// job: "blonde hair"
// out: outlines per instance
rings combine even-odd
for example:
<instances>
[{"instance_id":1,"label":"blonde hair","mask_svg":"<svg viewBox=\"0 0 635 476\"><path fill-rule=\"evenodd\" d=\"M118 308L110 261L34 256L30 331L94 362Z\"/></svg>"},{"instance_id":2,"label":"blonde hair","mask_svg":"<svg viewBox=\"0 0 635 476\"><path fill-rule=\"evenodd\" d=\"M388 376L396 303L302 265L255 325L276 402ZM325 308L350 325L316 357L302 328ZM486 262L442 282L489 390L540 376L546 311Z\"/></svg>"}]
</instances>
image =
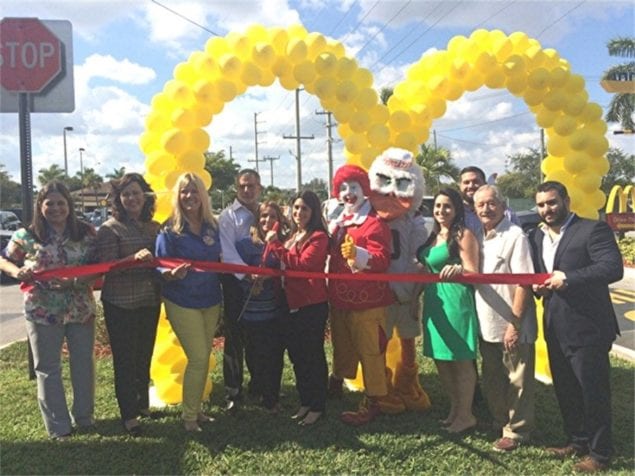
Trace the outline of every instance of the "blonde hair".
<instances>
[{"instance_id":1,"label":"blonde hair","mask_svg":"<svg viewBox=\"0 0 635 476\"><path fill-rule=\"evenodd\" d=\"M201 201L201 207L199 210L200 217L202 222L211 225L214 229L218 229L218 223L212 212L211 200L207 193L206 188L201 178L197 175L191 172L187 172L180 175L177 179L172 191L172 212L169 226L175 233L179 234L183 232L184 226L186 221L185 214L182 209L179 198L181 190L191 184L194 185Z\"/></svg>"},{"instance_id":2,"label":"blonde hair","mask_svg":"<svg viewBox=\"0 0 635 476\"><path fill-rule=\"evenodd\" d=\"M279 225L278 232L277 230L278 239L283 242L286 241L289 234L289 225L279 204L274 201L266 201L261 203L259 207L255 223L250 228L250 236L254 244L264 244L264 233L260 226L260 215L265 212L267 208L271 208L275 211Z\"/></svg>"}]
</instances>

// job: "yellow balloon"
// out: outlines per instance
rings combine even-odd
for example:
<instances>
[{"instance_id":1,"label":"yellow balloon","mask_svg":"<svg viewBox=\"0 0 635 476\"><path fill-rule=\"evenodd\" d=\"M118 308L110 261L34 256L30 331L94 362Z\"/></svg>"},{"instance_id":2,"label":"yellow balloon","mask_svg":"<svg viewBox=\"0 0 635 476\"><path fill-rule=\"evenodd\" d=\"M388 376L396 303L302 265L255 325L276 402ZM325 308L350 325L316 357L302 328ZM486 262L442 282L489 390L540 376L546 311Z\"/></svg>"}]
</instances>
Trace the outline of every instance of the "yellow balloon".
<instances>
[{"instance_id":1,"label":"yellow balloon","mask_svg":"<svg viewBox=\"0 0 635 476\"><path fill-rule=\"evenodd\" d=\"M594 103L587 103L581 114L583 122L587 123L595 121L602 117L602 108L598 104Z\"/></svg>"},{"instance_id":2,"label":"yellow balloon","mask_svg":"<svg viewBox=\"0 0 635 476\"><path fill-rule=\"evenodd\" d=\"M306 43L301 39L295 38L290 40L287 46L287 57L292 64L298 64L305 61L308 53L308 49Z\"/></svg>"},{"instance_id":3,"label":"yellow balloon","mask_svg":"<svg viewBox=\"0 0 635 476\"><path fill-rule=\"evenodd\" d=\"M544 97L543 102L543 106L553 111L561 110L566 102L566 93L562 90L557 89L549 91Z\"/></svg>"},{"instance_id":4,"label":"yellow balloon","mask_svg":"<svg viewBox=\"0 0 635 476\"><path fill-rule=\"evenodd\" d=\"M368 142L374 147L382 149L387 147L390 136L390 132L388 128L384 125L382 120L382 123L377 123L372 125L369 129L367 135Z\"/></svg>"},{"instance_id":5,"label":"yellow balloon","mask_svg":"<svg viewBox=\"0 0 635 476\"><path fill-rule=\"evenodd\" d=\"M320 77L315 81L314 85L317 96L321 99L327 100L331 99L335 97L336 86L336 82L332 78L326 77Z\"/></svg>"},{"instance_id":6,"label":"yellow balloon","mask_svg":"<svg viewBox=\"0 0 635 476\"><path fill-rule=\"evenodd\" d=\"M357 69L357 64L355 60L347 57L342 57L337 60L337 71L336 73L339 79L344 80L351 78Z\"/></svg>"},{"instance_id":7,"label":"yellow balloon","mask_svg":"<svg viewBox=\"0 0 635 476\"><path fill-rule=\"evenodd\" d=\"M242 68L242 62L239 57L233 54L229 53L222 56L219 60L219 65L224 77L227 78L234 78L238 77L241 72Z\"/></svg>"},{"instance_id":8,"label":"yellow balloon","mask_svg":"<svg viewBox=\"0 0 635 476\"><path fill-rule=\"evenodd\" d=\"M244 63L242 69L240 76L240 80L247 86L254 86L260 83L261 77L261 71L255 64L251 63Z\"/></svg>"},{"instance_id":9,"label":"yellow balloon","mask_svg":"<svg viewBox=\"0 0 635 476\"><path fill-rule=\"evenodd\" d=\"M575 153L567 154L564 158L564 168L569 172L573 174L577 174L581 172L586 169L589 165L590 159L589 155L582 152L573 152Z\"/></svg>"},{"instance_id":10,"label":"yellow balloon","mask_svg":"<svg viewBox=\"0 0 635 476\"><path fill-rule=\"evenodd\" d=\"M407 112L403 111L395 111L390 115L389 122L390 126L396 131L403 131L407 129L411 126L411 119Z\"/></svg>"},{"instance_id":11,"label":"yellow balloon","mask_svg":"<svg viewBox=\"0 0 635 476\"><path fill-rule=\"evenodd\" d=\"M530 87L536 89L542 89L546 88L549 84L550 79L550 75L548 71L544 68L536 68L529 73L527 78L527 82Z\"/></svg>"},{"instance_id":12,"label":"yellow balloon","mask_svg":"<svg viewBox=\"0 0 635 476\"><path fill-rule=\"evenodd\" d=\"M549 172L545 178L546 181L556 181L566 185L570 177L570 174L564 170L553 170Z\"/></svg>"},{"instance_id":13,"label":"yellow balloon","mask_svg":"<svg viewBox=\"0 0 635 476\"><path fill-rule=\"evenodd\" d=\"M148 172L153 175L156 176L160 175L163 170L168 169L174 167L175 163L173 156L167 154L163 151L155 151L147 154L144 164L147 171Z\"/></svg>"},{"instance_id":14,"label":"yellow balloon","mask_svg":"<svg viewBox=\"0 0 635 476\"><path fill-rule=\"evenodd\" d=\"M492 72L497 66L496 59L488 53L484 52L479 54L474 64L475 68L482 74L486 76Z\"/></svg>"},{"instance_id":15,"label":"yellow balloon","mask_svg":"<svg viewBox=\"0 0 635 476\"><path fill-rule=\"evenodd\" d=\"M209 190L212 186L213 182L213 178L210 173L206 170L203 170L199 173L198 173L204 184L206 189Z\"/></svg>"},{"instance_id":16,"label":"yellow balloon","mask_svg":"<svg viewBox=\"0 0 635 476\"><path fill-rule=\"evenodd\" d=\"M601 187L602 177L598 175L595 171L591 170L592 171L586 171L575 176L574 179L574 183L578 188L584 192L588 193L592 193Z\"/></svg>"},{"instance_id":17,"label":"yellow balloon","mask_svg":"<svg viewBox=\"0 0 635 476\"><path fill-rule=\"evenodd\" d=\"M332 110L333 113L338 122L348 122L354 113L354 110L348 104L344 103L337 103Z\"/></svg>"},{"instance_id":18,"label":"yellow balloon","mask_svg":"<svg viewBox=\"0 0 635 476\"><path fill-rule=\"evenodd\" d=\"M556 134L548 135L547 149L550 154L557 157L564 157L569 151L569 145L566 139Z\"/></svg>"},{"instance_id":19,"label":"yellow balloon","mask_svg":"<svg viewBox=\"0 0 635 476\"><path fill-rule=\"evenodd\" d=\"M522 95L526 104L529 106L535 106L541 103L545 94L543 90L539 89L535 89L531 87L527 87L524 91Z\"/></svg>"},{"instance_id":20,"label":"yellow balloon","mask_svg":"<svg viewBox=\"0 0 635 476\"><path fill-rule=\"evenodd\" d=\"M175 156L179 155L185 151L188 144L188 140L187 136L185 132L179 129L173 128L163 133L161 137L161 146L169 153Z\"/></svg>"},{"instance_id":21,"label":"yellow balloon","mask_svg":"<svg viewBox=\"0 0 635 476\"><path fill-rule=\"evenodd\" d=\"M575 74L571 74L568 78L565 88L568 91L573 94L584 90L585 86L585 82L584 78L580 75Z\"/></svg>"},{"instance_id":22,"label":"yellow balloon","mask_svg":"<svg viewBox=\"0 0 635 476\"><path fill-rule=\"evenodd\" d=\"M210 143L210 139L208 134L205 130L201 129L195 129L190 132L190 138L189 142L192 148L193 149L201 152L202 153L208 150Z\"/></svg>"},{"instance_id":23,"label":"yellow balloon","mask_svg":"<svg viewBox=\"0 0 635 476\"><path fill-rule=\"evenodd\" d=\"M195 97L198 102L208 103L213 101L216 97L216 92L215 87L213 82L208 80L203 79L195 82L192 87L193 92Z\"/></svg>"},{"instance_id":24,"label":"yellow balloon","mask_svg":"<svg viewBox=\"0 0 635 476\"><path fill-rule=\"evenodd\" d=\"M602 156L608 151L609 147L609 143L607 139L602 135L597 135L589 131L589 135L590 139L588 145L588 149L589 153L593 156ZM585 131L586 127L582 130Z\"/></svg>"},{"instance_id":25,"label":"yellow balloon","mask_svg":"<svg viewBox=\"0 0 635 476\"><path fill-rule=\"evenodd\" d=\"M298 64L293 68L293 76L298 82L302 84L306 84L310 83L314 81L316 77L316 72L312 61L305 61Z\"/></svg>"},{"instance_id":26,"label":"yellow balloon","mask_svg":"<svg viewBox=\"0 0 635 476\"><path fill-rule=\"evenodd\" d=\"M373 75L368 69L364 68L359 68L353 73L352 80L356 85L359 89L370 88L373 86Z\"/></svg>"},{"instance_id":27,"label":"yellow balloon","mask_svg":"<svg viewBox=\"0 0 635 476\"><path fill-rule=\"evenodd\" d=\"M335 90L335 95L338 101L344 103L348 103L354 100L358 94L358 90L356 86L352 81L348 80L344 80L337 84Z\"/></svg>"},{"instance_id":28,"label":"yellow balloon","mask_svg":"<svg viewBox=\"0 0 635 476\"><path fill-rule=\"evenodd\" d=\"M286 54L286 50L289 39L289 35L286 30L278 27L274 27L269 29L269 33L271 40L271 45L273 46L274 50L277 55L282 55Z\"/></svg>"},{"instance_id":29,"label":"yellow balloon","mask_svg":"<svg viewBox=\"0 0 635 476\"><path fill-rule=\"evenodd\" d=\"M338 60L336 56L331 53L326 52L320 54L315 60L315 69L318 75L323 76L331 76L335 74L337 70L338 64Z\"/></svg>"},{"instance_id":30,"label":"yellow balloon","mask_svg":"<svg viewBox=\"0 0 635 476\"><path fill-rule=\"evenodd\" d=\"M541 170L544 175L549 175L554 172L558 170L563 170L563 160L561 157L557 157L552 155L548 155L541 163Z\"/></svg>"},{"instance_id":31,"label":"yellow balloon","mask_svg":"<svg viewBox=\"0 0 635 476\"><path fill-rule=\"evenodd\" d=\"M285 58L280 57L275 60L271 68L272 73L279 78L283 76L291 76L292 72L293 65Z\"/></svg>"},{"instance_id":32,"label":"yellow balloon","mask_svg":"<svg viewBox=\"0 0 635 476\"><path fill-rule=\"evenodd\" d=\"M164 403L172 405L180 403L182 400L182 385L175 382L161 382L159 385L155 383L155 387L157 392L157 397Z\"/></svg>"},{"instance_id":33,"label":"yellow balloon","mask_svg":"<svg viewBox=\"0 0 635 476\"><path fill-rule=\"evenodd\" d=\"M559 67L550 71L549 76L549 82L551 88L563 88L568 81L570 74L568 71L561 67Z\"/></svg>"},{"instance_id":34,"label":"yellow balloon","mask_svg":"<svg viewBox=\"0 0 635 476\"><path fill-rule=\"evenodd\" d=\"M270 70L261 70L260 75L260 79L258 84L263 87L267 87L272 85L275 81L276 77Z\"/></svg>"},{"instance_id":35,"label":"yellow balloon","mask_svg":"<svg viewBox=\"0 0 635 476\"><path fill-rule=\"evenodd\" d=\"M351 153L356 154L361 154L362 151L368 147L368 143L364 134L358 133L354 133L344 139L346 149Z\"/></svg>"},{"instance_id":36,"label":"yellow balloon","mask_svg":"<svg viewBox=\"0 0 635 476\"><path fill-rule=\"evenodd\" d=\"M580 114L584 109L587 103L587 99L581 94L571 94L571 93L567 95L567 100L563 107L563 111L570 116L576 116Z\"/></svg>"},{"instance_id":37,"label":"yellow balloon","mask_svg":"<svg viewBox=\"0 0 635 476\"><path fill-rule=\"evenodd\" d=\"M312 61L325 49L327 44L326 39L322 34L316 32L312 32L306 36L305 40L308 50L307 54L308 58Z\"/></svg>"},{"instance_id":38,"label":"yellow balloon","mask_svg":"<svg viewBox=\"0 0 635 476\"><path fill-rule=\"evenodd\" d=\"M229 102L233 100L236 96L238 91L235 83L227 79L221 78L214 82L214 86L217 95L219 99L223 102Z\"/></svg>"},{"instance_id":39,"label":"yellow balloon","mask_svg":"<svg viewBox=\"0 0 635 476\"><path fill-rule=\"evenodd\" d=\"M568 137L568 141L569 145L572 150L580 151L586 148L589 144L589 136L588 132L583 129L578 129Z\"/></svg>"},{"instance_id":40,"label":"yellow balloon","mask_svg":"<svg viewBox=\"0 0 635 476\"><path fill-rule=\"evenodd\" d=\"M509 76L506 81L505 86L509 92L516 96L521 96L524 92L528 85L526 76L518 74L518 75Z\"/></svg>"},{"instance_id":41,"label":"yellow balloon","mask_svg":"<svg viewBox=\"0 0 635 476\"><path fill-rule=\"evenodd\" d=\"M537 107L536 121L539 126L543 128L548 128L552 126L558 116L558 114L546 108L542 107Z\"/></svg>"},{"instance_id":42,"label":"yellow balloon","mask_svg":"<svg viewBox=\"0 0 635 476\"><path fill-rule=\"evenodd\" d=\"M355 132L365 132L368 128L369 124L371 123L371 119L368 114L362 113L357 112L350 117L349 124L351 130Z\"/></svg>"},{"instance_id":43,"label":"yellow balloon","mask_svg":"<svg viewBox=\"0 0 635 476\"><path fill-rule=\"evenodd\" d=\"M299 24L292 24L294 25L290 25L287 29L289 37L290 40L295 38L300 39L304 39L307 35L308 33L306 29L303 25Z\"/></svg>"},{"instance_id":44,"label":"yellow balloon","mask_svg":"<svg viewBox=\"0 0 635 476\"><path fill-rule=\"evenodd\" d=\"M213 37L206 42L205 48L205 52L211 57L215 59L219 59L223 55L229 52L229 47L224 37Z\"/></svg>"},{"instance_id":45,"label":"yellow balloon","mask_svg":"<svg viewBox=\"0 0 635 476\"><path fill-rule=\"evenodd\" d=\"M595 170L598 175L602 176L606 175L610 168L610 164L608 160L604 157L600 157L591 161L591 167Z\"/></svg>"},{"instance_id":46,"label":"yellow balloon","mask_svg":"<svg viewBox=\"0 0 635 476\"><path fill-rule=\"evenodd\" d=\"M298 81L294 78L292 74L289 75L279 76L278 80L281 86L285 89L291 91L297 89L300 85Z\"/></svg>"},{"instance_id":47,"label":"yellow balloon","mask_svg":"<svg viewBox=\"0 0 635 476\"><path fill-rule=\"evenodd\" d=\"M195 128L197 124L197 119L195 113L191 109L177 108L172 112L171 117L171 122L173 127L187 130Z\"/></svg>"},{"instance_id":48,"label":"yellow balloon","mask_svg":"<svg viewBox=\"0 0 635 476\"><path fill-rule=\"evenodd\" d=\"M203 155L199 152L194 150L189 150L178 156L177 156L176 160L177 166L184 170L188 171L192 171L203 167L205 163L205 159Z\"/></svg>"},{"instance_id":49,"label":"yellow balloon","mask_svg":"<svg viewBox=\"0 0 635 476\"><path fill-rule=\"evenodd\" d=\"M277 57L274 49L272 45L267 43L257 43L252 49L251 57L255 64L262 68L270 68Z\"/></svg>"},{"instance_id":50,"label":"yellow balloon","mask_svg":"<svg viewBox=\"0 0 635 476\"><path fill-rule=\"evenodd\" d=\"M558 116L554 122L553 127L557 134L561 136L566 136L574 132L577 126L577 122L572 117L568 116Z\"/></svg>"},{"instance_id":51,"label":"yellow balloon","mask_svg":"<svg viewBox=\"0 0 635 476\"><path fill-rule=\"evenodd\" d=\"M263 25L255 24L248 27L245 33L245 35L251 43L266 42L270 40L268 31Z\"/></svg>"},{"instance_id":52,"label":"yellow balloon","mask_svg":"<svg viewBox=\"0 0 635 476\"><path fill-rule=\"evenodd\" d=\"M462 83L466 91L474 91L480 88L484 83L484 78L482 74L475 70L472 70L464 79Z\"/></svg>"},{"instance_id":53,"label":"yellow balloon","mask_svg":"<svg viewBox=\"0 0 635 476\"><path fill-rule=\"evenodd\" d=\"M371 88L365 88L360 90L359 90L358 94L354 101L355 106L358 110L363 111L368 111L374 107L378 102L378 96L375 90Z\"/></svg>"},{"instance_id":54,"label":"yellow balloon","mask_svg":"<svg viewBox=\"0 0 635 476\"><path fill-rule=\"evenodd\" d=\"M192 82L196 79L196 72L192 64L188 62L184 62L175 66L173 73L176 80L178 80L188 84Z\"/></svg>"},{"instance_id":55,"label":"yellow balloon","mask_svg":"<svg viewBox=\"0 0 635 476\"><path fill-rule=\"evenodd\" d=\"M379 123L383 124L387 122L389 118L390 113L387 107L383 104L376 104L369 112L370 115L374 123Z\"/></svg>"},{"instance_id":56,"label":"yellow balloon","mask_svg":"<svg viewBox=\"0 0 635 476\"><path fill-rule=\"evenodd\" d=\"M182 81L178 80L169 80L164 86L164 91L168 99L174 103L187 106L194 102L194 95L192 91L188 85Z\"/></svg>"},{"instance_id":57,"label":"yellow balloon","mask_svg":"<svg viewBox=\"0 0 635 476\"><path fill-rule=\"evenodd\" d=\"M159 132L147 131L142 134L140 138L139 143L140 148L144 154L148 154L161 148L160 139L163 133Z\"/></svg>"},{"instance_id":58,"label":"yellow balloon","mask_svg":"<svg viewBox=\"0 0 635 476\"><path fill-rule=\"evenodd\" d=\"M397 135L396 140L396 146L403 149L411 151L411 152L416 151L418 145L415 136L410 132L402 132Z\"/></svg>"},{"instance_id":59,"label":"yellow balloon","mask_svg":"<svg viewBox=\"0 0 635 476\"><path fill-rule=\"evenodd\" d=\"M237 56L240 61L244 60L250 55L251 51L251 43L247 37L237 32L231 32L227 33L226 40L230 51Z\"/></svg>"},{"instance_id":60,"label":"yellow balloon","mask_svg":"<svg viewBox=\"0 0 635 476\"><path fill-rule=\"evenodd\" d=\"M592 206L596 211L604 207L606 203L606 196L603 191L599 189L594 190L590 195L589 200Z\"/></svg>"}]
</instances>

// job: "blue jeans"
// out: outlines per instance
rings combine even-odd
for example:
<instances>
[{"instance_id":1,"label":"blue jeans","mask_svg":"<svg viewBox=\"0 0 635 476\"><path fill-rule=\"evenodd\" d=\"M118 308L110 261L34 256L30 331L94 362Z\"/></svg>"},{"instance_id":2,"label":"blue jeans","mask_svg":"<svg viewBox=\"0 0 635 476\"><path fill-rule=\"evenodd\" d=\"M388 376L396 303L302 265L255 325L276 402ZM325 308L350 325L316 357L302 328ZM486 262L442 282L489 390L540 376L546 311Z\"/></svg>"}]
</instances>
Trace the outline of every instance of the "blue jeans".
<instances>
[{"instance_id":1,"label":"blue jeans","mask_svg":"<svg viewBox=\"0 0 635 476\"><path fill-rule=\"evenodd\" d=\"M72 429L72 421L79 426L88 426L94 423L95 380L94 369L94 340L95 330L94 321L85 324L45 325L27 321L27 333L33 351L34 365L37 382L37 391L39 407L47 430L51 438L69 434ZM65 338L68 344L71 380L73 391L72 420L68 410L62 381L61 360L62 345Z\"/></svg>"}]
</instances>

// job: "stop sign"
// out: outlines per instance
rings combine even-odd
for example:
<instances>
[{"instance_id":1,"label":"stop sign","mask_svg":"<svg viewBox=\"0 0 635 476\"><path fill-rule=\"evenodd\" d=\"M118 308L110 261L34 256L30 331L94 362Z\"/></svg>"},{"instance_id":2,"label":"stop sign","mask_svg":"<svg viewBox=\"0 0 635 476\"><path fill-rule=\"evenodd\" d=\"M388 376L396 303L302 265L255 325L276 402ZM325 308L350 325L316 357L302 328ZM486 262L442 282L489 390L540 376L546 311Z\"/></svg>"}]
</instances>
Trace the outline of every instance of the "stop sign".
<instances>
[{"instance_id":1,"label":"stop sign","mask_svg":"<svg viewBox=\"0 0 635 476\"><path fill-rule=\"evenodd\" d=\"M38 18L5 18L0 21L0 83L7 91L37 93L41 91L60 74L62 67L62 43Z\"/></svg>"}]
</instances>

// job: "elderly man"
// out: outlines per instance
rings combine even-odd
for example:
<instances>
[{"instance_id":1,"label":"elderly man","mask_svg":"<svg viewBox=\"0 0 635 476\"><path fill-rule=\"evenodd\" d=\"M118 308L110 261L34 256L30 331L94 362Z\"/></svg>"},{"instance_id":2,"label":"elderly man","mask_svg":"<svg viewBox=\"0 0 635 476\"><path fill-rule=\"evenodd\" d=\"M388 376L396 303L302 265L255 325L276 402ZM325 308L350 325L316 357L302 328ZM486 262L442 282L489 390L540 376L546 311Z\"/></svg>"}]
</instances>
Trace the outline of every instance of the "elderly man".
<instances>
[{"instance_id":1,"label":"elderly man","mask_svg":"<svg viewBox=\"0 0 635 476\"><path fill-rule=\"evenodd\" d=\"M481 336L480 346L482 357L482 387L496 428L502 431L502 435L493 445L494 450L500 452L511 452L528 439L534 424L534 378L535 356L534 344L537 334L535 307L530 288L518 285L490 284L476 286L476 304ZM519 226L513 224L505 215L506 205L497 188L492 185L482 185L474 195L474 209L482 225L477 233L481 251L480 272L485 273L534 273L529 241Z\"/></svg>"},{"instance_id":2,"label":"elderly man","mask_svg":"<svg viewBox=\"0 0 635 476\"><path fill-rule=\"evenodd\" d=\"M461 170L459 176L459 188L463 200L465 212L465 226L476 234L480 228L481 224L474 208L474 195L479 188L487 183L485 174L483 170L476 166L468 166ZM511 209L505 207L504 212L506 217L513 223L518 225L520 224L516 215Z\"/></svg>"}]
</instances>

